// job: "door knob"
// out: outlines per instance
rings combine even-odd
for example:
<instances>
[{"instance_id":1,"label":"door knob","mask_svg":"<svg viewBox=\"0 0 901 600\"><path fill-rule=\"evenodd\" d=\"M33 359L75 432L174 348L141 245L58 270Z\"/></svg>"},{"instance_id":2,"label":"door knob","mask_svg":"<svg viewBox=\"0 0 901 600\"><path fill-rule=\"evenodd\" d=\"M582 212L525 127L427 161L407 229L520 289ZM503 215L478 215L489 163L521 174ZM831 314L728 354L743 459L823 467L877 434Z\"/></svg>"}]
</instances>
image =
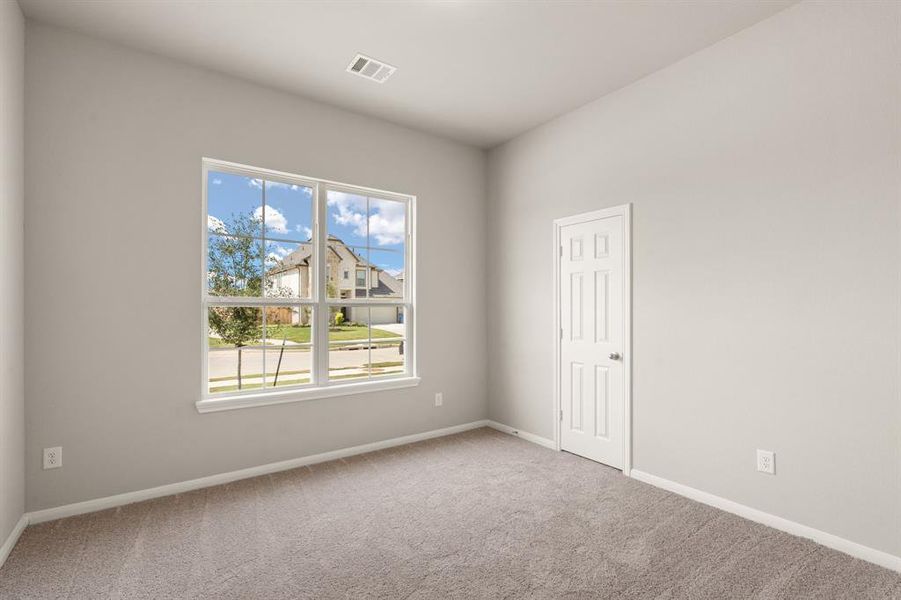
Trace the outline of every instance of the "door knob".
<instances>
[{"instance_id":1,"label":"door knob","mask_svg":"<svg viewBox=\"0 0 901 600\"><path fill-rule=\"evenodd\" d=\"M619 360L621 359L621 355L619 353L615 352L609 354L609 358L612 360Z\"/></svg>"}]
</instances>

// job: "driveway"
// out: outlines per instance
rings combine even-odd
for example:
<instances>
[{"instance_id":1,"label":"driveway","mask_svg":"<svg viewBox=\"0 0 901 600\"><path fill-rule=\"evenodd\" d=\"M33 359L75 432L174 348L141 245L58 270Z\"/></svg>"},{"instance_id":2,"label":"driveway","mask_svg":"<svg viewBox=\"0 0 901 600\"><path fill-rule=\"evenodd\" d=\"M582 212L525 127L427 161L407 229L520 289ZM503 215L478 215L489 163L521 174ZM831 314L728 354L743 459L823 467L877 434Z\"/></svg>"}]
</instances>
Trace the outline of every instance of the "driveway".
<instances>
[{"instance_id":1,"label":"driveway","mask_svg":"<svg viewBox=\"0 0 901 600\"><path fill-rule=\"evenodd\" d=\"M406 329L406 325L402 323L398 324L373 324L371 328L387 331L396 334L400 336L405 336Z\"/></svg>"}]
</instances>

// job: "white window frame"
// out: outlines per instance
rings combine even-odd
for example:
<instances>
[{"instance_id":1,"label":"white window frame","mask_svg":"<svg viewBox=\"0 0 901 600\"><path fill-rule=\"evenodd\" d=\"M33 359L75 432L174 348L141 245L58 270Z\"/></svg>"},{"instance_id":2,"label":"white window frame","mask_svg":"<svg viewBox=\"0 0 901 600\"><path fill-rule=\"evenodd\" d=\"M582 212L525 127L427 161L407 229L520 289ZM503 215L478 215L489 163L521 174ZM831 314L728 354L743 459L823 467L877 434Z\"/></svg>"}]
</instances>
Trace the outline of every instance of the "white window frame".
<instances>
[{"instance_id":1,"label":"white window frame","mask_svg":"<svg viewBox=\"0 0 901 600\"><path fill-rule=\"evenodd\" d=\"M199 412L210 412L293 402L416 386L420 382L416 365L415 338L416 305L415 300L415 196L362 187L213 159L202 158L201 255L201 381L200 398L195 404ZM226 298L209 295L207 270L208 226L207 182L209 171L215 171L308 187L313 190L313 222L312 251L314 279L310 298L240 297ZM271 307L284 306L296 307L308 306L313 307L311 383L262 391L258 389L224 394L211 394L208 390L208 308L222 305ZM406 233L404 257L403 299L368 298L326 298L327 266L326 256L328 229L327 221L327 191L336 191L406 203ZM331 306L389 306L403 309L406 328L404 339L404 372L349 382L342 380L328 381L328 319Z\"/></svg>"}]
</instances>

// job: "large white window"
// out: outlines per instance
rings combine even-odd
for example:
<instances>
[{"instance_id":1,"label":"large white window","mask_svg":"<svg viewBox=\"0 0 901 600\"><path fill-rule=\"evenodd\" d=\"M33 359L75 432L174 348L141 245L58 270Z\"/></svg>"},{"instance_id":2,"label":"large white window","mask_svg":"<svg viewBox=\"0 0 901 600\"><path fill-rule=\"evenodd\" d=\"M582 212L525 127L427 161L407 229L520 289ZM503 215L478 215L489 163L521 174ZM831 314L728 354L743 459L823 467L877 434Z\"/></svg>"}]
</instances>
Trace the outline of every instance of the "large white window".
<instances>
[{"instance_id":1,"label":"large white window","mask_svg":"<svg viewBox=\"0 0 901 600\"><path fill-rule=\"evenodd\" d=\"M219 410L415 385L413 262L414 197L207 159L203 161L202 337L204 347L202 397L197 404L200 411Z\"/></svg>"}]
</instances>

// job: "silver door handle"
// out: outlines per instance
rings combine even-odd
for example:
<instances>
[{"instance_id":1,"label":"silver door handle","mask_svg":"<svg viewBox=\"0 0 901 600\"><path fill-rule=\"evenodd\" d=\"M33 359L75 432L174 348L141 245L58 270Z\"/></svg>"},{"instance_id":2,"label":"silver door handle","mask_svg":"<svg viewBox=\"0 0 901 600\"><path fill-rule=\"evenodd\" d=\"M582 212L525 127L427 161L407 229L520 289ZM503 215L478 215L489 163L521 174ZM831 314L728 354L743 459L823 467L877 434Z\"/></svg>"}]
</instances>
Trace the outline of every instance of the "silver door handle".
<instances>
[{"instance_id":1,"label":"silver door handle","mask_svg":"<svg viewBox=\"0 0 901 600\"><path fill-rule=\"evenodd\" d=\"M609 354L609 358L612 360L619 360L622 358L620 354L616 352L614 352Z\"/></svg>"}]
</instances>

